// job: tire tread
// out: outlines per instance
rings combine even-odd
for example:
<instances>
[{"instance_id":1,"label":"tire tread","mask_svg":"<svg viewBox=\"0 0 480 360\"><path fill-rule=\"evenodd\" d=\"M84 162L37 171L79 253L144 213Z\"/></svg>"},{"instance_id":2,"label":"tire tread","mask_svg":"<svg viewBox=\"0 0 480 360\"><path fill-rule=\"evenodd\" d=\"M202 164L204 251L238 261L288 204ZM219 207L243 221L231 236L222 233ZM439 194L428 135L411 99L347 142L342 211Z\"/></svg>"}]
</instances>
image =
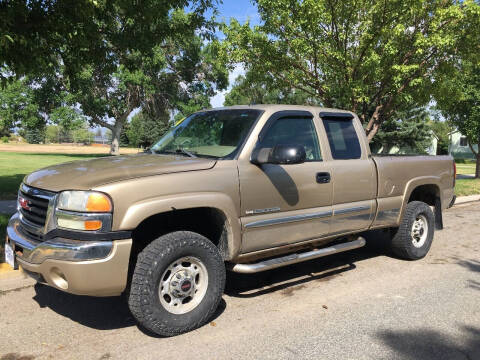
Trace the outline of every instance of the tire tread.
<instances>
[{"instance_id":1,"label":"tire tread","mask_svg":"<svg viewBox=\"0 0 480 360\"><path fill-rule=\"evenodd\" d=\"M137 261L131 282L130 293L128 299L128 304L131 312L138 322L147 329L157 334L164 336L172 336L193 330L205 324L213 315L219 304L224 288L226 273L223 261L216 246L206 238L197 233L186 231L176 231L162 236L147 245L138 256ZM215 267L213 271L219 274L219 286L213 287L215 300L204 314L199 318L187 325L177 327L173 327L161 319L156 319L152 316L150 307L155 305L150 303L148 299L152 296L151 292L155 289L155 280L152 275L152 267L154 267L165 258L178 250L187 247L203 247L214 260Z\"/></svg>"},{"instance_id":2,"label":"tire tread","mask_svg":"<svg viewBox=\"0 0 480 360\"><path fill-rule=\"evenodd\" d=\"M416 260L426 255L426 253L422 256L418 256L413 253L412 250L413 245L410 233L411 231L411 220L420 207L428 216L434 216L430 208L426 203L419 201L413 201L408 203L401 223L396 233L393 237L391 243L391 251L398 257L409 260ZM434 224L429 224L429 231L434 232ZM432 241L430 239L426 249L428 253Z\"/></svg>"}]
</instances>

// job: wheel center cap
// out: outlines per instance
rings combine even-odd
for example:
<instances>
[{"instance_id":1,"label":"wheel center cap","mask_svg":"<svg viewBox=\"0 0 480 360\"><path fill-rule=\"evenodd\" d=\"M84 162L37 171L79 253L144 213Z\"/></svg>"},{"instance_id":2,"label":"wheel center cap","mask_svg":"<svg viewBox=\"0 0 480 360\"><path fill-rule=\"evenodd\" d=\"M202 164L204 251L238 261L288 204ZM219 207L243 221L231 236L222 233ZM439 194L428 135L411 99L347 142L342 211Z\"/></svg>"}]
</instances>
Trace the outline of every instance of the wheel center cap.
<instances>
[{"instance_id":1,"label":"wheel center cap","mask_svg":"<svg viewBox=\"0 0 480 360\"><path fill-rule=\"evenodd\" d=\"M180 287L183 292L187 292L191 290L192 284L190 280L186 280L181 283Z\"/></svg>"}]
</instances>

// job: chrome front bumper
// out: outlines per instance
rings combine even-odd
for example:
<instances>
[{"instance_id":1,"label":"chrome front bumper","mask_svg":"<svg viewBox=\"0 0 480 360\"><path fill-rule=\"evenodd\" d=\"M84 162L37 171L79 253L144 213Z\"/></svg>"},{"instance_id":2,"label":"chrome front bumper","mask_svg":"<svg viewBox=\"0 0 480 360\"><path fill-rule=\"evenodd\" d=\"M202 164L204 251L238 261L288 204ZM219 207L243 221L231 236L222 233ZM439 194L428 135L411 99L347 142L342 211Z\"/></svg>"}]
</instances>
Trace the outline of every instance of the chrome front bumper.
<instances>
[{"instance_id":1,"label":"chrome front bumper","mask_svg":"<svg viewBox=\"0 0 480 360\"><path fill-rule=\"evenodd\" d=\"M71 261L83 261L100 259L105 258L110 254L113 248L113 241L89 241L75 240L58 237L50 239L46 241L37 241L26 236L22 232L19 228L20 222L20 218L18 212L12 216L7 227L7 233L8 241L13 244L17 259L33 264L40 264L48 259Z\"/></svg>"},{"instance_id":2,"label":"chrome front bumper","mask_svg":"<svg viewBox=\"0 0 480 360\"><path fill-rule=\"evenodd\" d=\"M20 225L20 215L16 214L10 219L7 229L7 242L13 249L18 263L26 273L39 282L49 285L63 291L79 295L102 296L113 296L120 295L126 288L132 239L106 240L91 241L67 239L60 237L55 237L45 241L37 241L24 234Z\"/></svg>"}]
</instances>

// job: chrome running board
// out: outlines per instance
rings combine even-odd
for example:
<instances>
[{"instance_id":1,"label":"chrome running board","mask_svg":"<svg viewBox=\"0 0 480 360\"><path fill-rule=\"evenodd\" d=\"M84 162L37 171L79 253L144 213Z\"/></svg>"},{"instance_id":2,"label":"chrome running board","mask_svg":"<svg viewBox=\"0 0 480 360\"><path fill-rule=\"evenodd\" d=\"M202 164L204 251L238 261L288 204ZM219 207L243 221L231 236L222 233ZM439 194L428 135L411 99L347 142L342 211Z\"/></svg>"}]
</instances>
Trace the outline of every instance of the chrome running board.
<instances>
[{"instance_id":1,"label":"chrome running board","mask_svg":"<svg viewBox=\"0 0 480 360\"><path fill-rule=\"evenodd\" d=\"M366 242L364 238L360 237L356 240L349 242L337 244L323 248L301 253L292 254L255 263L245 264L230 264L229 270L240 273L256 273L284 266L309 260L359 248L364 246Z\"/></svg>"}]
</instances>

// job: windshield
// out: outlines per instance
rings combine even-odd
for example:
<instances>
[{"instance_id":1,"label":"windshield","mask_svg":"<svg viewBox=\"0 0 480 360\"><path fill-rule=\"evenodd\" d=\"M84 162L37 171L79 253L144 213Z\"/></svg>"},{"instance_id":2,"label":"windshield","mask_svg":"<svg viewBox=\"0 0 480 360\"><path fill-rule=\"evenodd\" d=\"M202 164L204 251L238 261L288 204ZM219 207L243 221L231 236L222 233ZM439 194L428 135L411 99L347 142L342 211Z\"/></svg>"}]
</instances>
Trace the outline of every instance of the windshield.
<instances>
[{"instance_id":1,"label":"windshield","mask_svg":"<svg viewBox=\"0 0 480 360\"><path fill-rule=\"evenodd\" d=\"M219 158L234 156L243 142L253 124L262 112L260 110L246 109L235 109L233 110L218 110L195 113L184 120L165 134L151 149L154 153L177 153L189 156L199 156Z\"/></svg>"}]
</instances>

